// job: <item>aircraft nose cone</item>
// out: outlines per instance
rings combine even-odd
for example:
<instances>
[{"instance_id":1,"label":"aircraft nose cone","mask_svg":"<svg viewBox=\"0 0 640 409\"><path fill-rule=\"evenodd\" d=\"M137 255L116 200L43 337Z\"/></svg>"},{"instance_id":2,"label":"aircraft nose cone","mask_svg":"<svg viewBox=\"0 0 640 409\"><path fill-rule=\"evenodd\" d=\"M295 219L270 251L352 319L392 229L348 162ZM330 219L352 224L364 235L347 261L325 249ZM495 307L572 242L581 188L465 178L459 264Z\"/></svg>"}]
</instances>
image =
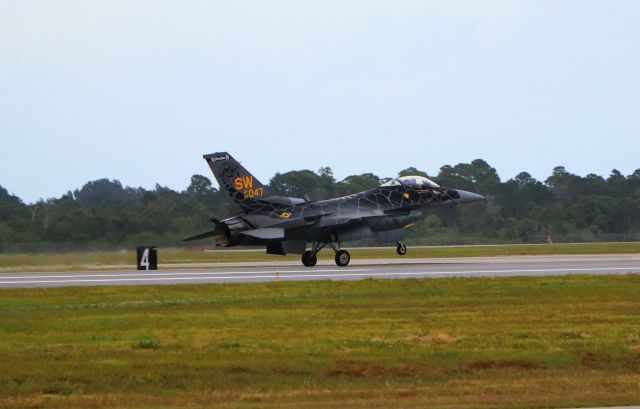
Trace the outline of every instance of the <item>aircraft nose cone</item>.
<instances>
[{"instance_id":1,"label":"aircraft nose cone","mask_svg":"<svg viewBox=\"0 0 640 409\"><path fill-rule=\"evenodd\" d=\"M483 196L475 193L462 190L457 190L458 193L460 197L459 202L462 203L470 203L475 202L487 199Z\"/></svg>"}]
</instances>

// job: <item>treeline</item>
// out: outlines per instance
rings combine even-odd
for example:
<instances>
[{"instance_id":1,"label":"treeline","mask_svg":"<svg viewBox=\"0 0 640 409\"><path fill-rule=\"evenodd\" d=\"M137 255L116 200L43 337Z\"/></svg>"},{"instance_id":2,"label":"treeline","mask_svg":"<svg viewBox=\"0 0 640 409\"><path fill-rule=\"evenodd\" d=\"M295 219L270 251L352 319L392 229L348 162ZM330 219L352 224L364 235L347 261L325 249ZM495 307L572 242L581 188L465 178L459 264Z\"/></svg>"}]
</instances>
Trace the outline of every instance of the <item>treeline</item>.
<instances>
[{"instance_id":1,"label":"treeline","mask_svg":"<svg viewBox=\"0 0 640 409\"><path fill-rule=\"evenodd\" d=\"M415 168L403 169L398 175L420 174L431 178L441 185L477 192L489 197L486 202L464 206L443 208L427 211L427 217L410 229L408 242L428 244L503 242L541 242L550 232L555 240L586 241L607 239L624 240L638 240L640 236L640 168L627 177L614 169L607 178L592 174L583 177L569 173L564 167L556 167L545 181L536 180L525 171L502 183L495 169L481 159L442 168L437 175L431 176ZM180 239L211 227L209 219L229 217L229 206L226 194L217 190L208 177L194 174L186 190L177 191L158 185L153 190L125 187L117 180L103 179L89 182L82 187L59 197L27 204L0 186L0 250L27 249L30 243L40 246L71 246L79 248L128 246L137 243L177 244ZM269 182L270 193L318 200L353 193L377 186L388 179L369 173L350 176L339 182L335 179L330 168L324 167L317 172L302 170L276 174Z\"/></svg>"}]
</instances>

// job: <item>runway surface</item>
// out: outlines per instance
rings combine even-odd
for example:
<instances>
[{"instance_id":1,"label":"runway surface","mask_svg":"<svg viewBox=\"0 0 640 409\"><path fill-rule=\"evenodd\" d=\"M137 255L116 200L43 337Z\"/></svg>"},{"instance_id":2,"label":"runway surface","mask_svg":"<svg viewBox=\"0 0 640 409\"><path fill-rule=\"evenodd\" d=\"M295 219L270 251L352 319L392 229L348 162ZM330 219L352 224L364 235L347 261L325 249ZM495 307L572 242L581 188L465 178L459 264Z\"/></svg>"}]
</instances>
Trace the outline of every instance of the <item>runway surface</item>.
<instances>
[{"instance_id":1,"label":"runway surface","mask_svg":"<svg viewBox=\"0 0 640 409\"><path fill-rule=\"evenodd\" d=\"M162 266L159 271L137 271L133 270L111 271L74 272L67 273L53 272L0 273L0 288L114 285L132 285L245 282L328 280L356 280L370 278L396 279L403 278L477 277L496 276L546 276L576 274L602 275L609 274L640 274L640 255L629 255L530 256L430 259L407 259L401 258L378 260L353 260L350 266L341 268L328 261L324 261L312 268L306 268L296 263L287 262L273 263L238 263L203 265Z\"/></svg>"}]
</instances>

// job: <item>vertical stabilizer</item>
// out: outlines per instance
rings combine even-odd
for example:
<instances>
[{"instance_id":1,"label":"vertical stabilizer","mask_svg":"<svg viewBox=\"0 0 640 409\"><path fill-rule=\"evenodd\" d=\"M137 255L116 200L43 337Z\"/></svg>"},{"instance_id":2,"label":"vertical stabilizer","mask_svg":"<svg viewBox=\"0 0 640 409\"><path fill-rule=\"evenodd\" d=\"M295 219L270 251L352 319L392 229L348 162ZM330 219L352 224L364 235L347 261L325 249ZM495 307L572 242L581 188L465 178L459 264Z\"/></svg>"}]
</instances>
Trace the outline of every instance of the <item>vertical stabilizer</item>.
<instances>
[{"instance_id":1,"label":"vertical stabilizer","mask_svg":"<svg viewBox=\"0 0 640 409\"><path fill-rule=\"evenodd\" d=\"M209 165L221 189L227 191L233 201L242 207L248 202L267 196L267 192L265 186L230 155L226 152L220 152L206 155L202 155Z\"/></svg>"}]
</instances>

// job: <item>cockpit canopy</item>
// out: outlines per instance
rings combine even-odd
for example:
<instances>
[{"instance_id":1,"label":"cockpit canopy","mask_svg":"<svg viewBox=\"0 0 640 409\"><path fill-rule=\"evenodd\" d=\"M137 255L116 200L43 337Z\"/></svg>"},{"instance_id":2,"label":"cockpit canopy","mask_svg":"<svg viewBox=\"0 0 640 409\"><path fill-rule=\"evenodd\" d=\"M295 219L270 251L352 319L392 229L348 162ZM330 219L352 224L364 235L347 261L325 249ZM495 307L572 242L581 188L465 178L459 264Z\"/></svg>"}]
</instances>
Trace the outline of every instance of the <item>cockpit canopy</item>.
<instances>
[{"instance_id":1,"label":"cockpit canopy","mask_svg":"<svg viewBox=\"0 0 640 409\"><path fill-rule=\"evenodd\" d=\"M433 188L438 188L439 185L427 178L422 176L403 176L391 180L381 185L382 186L398 186L402 185L408 188L418 189Z\"/></svg>"}]
</instances>

